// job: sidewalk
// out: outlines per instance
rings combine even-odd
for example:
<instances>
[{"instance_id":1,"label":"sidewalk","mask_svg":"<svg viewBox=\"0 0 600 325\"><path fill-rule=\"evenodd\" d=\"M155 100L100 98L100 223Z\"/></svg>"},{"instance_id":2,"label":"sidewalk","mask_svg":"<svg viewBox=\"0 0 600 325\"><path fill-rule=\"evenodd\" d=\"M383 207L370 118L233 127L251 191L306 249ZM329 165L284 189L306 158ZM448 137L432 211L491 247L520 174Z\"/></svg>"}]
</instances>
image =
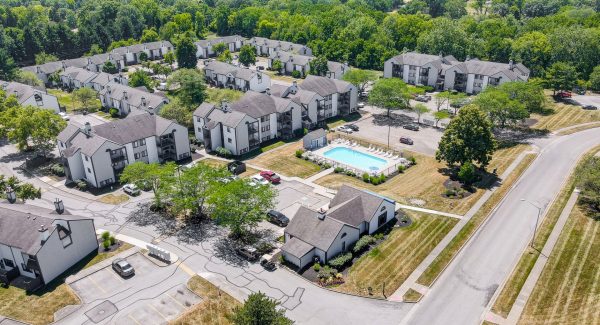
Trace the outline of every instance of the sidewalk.
<instances>
[{"instance_id":1,"label":"sidewalk","mask_svg":"<svg viewBox=\"0 0 600 325\"><path fill-rule=\"evenodd\" d=\"M512 307L507 319L503 324L517 324L517 323L534 288L551 254L553 249L556 244L572 210L576 203L579 195L579 190L575 189L571 195L544 246L535 264L521 290L515 302Z\"/></svg>"},{"instance_id":2,"label":"sidewalk","mask_svg":"<svg viewBox=\"0 0 600 325\"><path fill-rule=\"evenodd\" d=\"M416 283L417 279L422 275L429 266L468 222L474 216L497 189L500 185L496 184L491 189L487 190L479 200L475 204L458 222L429 254L417 267L398 289L387 299L391 301L403 301L404 294L410 289L417 291L422 294L426 294L428 290L421 285ZM527 151L520 154L500 177L501 179L505 179L512 173L525 157L525 155L531 153Z\"/></svg>"}]
</instances>

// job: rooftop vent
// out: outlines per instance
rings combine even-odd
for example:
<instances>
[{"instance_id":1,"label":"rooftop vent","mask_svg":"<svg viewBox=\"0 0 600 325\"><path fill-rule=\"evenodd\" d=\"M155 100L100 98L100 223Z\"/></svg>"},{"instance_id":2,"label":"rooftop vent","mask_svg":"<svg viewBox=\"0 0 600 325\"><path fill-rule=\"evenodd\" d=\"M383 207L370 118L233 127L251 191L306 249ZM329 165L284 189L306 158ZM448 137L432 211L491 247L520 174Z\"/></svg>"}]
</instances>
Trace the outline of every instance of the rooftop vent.
<instances>
[{"instance_id":1,"label":"rooftop vent","mask_svg":"<svg viewBox=\"0 0 600 325\"><path fill-rule=\"evenodd\" d=\"M325 220L326 215L326 211L322 208L318 210L318 212L317 216L319 220Z\"/></svg>"}]
</instances>

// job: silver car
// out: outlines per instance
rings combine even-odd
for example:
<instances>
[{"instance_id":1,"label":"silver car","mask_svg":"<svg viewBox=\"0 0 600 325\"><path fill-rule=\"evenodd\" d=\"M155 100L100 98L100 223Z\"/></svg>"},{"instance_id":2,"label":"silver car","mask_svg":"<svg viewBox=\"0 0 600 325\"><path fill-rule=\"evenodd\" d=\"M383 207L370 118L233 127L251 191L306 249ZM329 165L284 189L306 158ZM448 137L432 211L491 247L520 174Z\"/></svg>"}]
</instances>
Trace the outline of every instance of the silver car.
<instances>
[{"instance_id":1,"label":"silver car","mask_svg":"<svg viewBox=\"0 0 600 325\"><path fill-rule=\"evenodd\" d=\"M135 271L132 265L128 263L125 259L121 258L116 258L112 263L112 267L114 271L123 277L129 277L134 275Z\"/></svg>"}]
</instances>

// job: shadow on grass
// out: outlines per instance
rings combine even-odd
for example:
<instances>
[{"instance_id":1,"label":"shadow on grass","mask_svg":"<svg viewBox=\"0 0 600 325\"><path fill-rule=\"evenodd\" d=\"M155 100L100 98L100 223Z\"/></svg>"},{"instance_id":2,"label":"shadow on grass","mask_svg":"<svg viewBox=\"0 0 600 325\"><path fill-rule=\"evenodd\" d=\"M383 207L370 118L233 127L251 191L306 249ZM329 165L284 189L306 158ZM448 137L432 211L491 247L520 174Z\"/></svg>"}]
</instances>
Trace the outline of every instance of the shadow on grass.
<instances>
[{"instance_id":1,"label":"shadow on grass","mask_svg":"<svg viewBox=\"0 0 600 325\"><path fill-rule=\"evenodd\" d=\"M508 127L504 128L495 128L493 131L495 137L498 142L498 149L509 148L521 144L528 143L535 139L546 138L550 132L547 130L543 130L533 129L526 127Z\"/></svg>"}]
</instances>

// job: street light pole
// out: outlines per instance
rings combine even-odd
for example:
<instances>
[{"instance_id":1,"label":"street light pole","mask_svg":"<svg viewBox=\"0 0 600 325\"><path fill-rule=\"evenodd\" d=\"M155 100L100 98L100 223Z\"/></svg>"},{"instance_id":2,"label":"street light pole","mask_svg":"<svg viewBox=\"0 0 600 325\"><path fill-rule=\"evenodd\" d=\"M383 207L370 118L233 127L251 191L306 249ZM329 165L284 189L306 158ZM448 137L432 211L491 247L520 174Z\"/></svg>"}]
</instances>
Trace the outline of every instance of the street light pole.
<instances>
[{"instance_id":1,"label":"street light pole","mask_svg":"<svg viewBox=\"0 0 600 325\"><path fill-rule=\"evenodd\" d=\"M539 220L541 214L542 208L528 200L522 198L521 201L524 202L528 203L537 209L538 209L537 217L536 218L536 222L534 230L533 236L530 243L531 248L535 249L534 245L534 241L535 239L538 226Z\"/></svg>"}]
</instances>

